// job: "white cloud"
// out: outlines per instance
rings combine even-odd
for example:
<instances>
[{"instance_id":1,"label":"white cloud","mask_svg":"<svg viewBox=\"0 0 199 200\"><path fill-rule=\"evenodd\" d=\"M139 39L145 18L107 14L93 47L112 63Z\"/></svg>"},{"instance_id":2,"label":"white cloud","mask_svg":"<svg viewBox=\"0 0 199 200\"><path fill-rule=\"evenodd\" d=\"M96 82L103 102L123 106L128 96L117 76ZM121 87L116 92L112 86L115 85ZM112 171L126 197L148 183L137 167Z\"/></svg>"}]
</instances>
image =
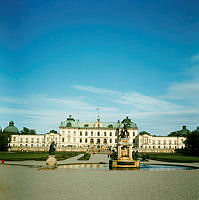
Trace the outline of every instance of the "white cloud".
<instances>
[{"instance_id":1,"label":"white cloud","mask_svg":"<svg viewBox=\"0 0 199 200\"><path fill-rule=\"evenodd\" d=\"M192 56L191 60L193 61L191 62L199 62L199 54Z\"/></svg>"},{"instance_id":2,"label":"white cloud","mask_svg":"<svg viewBox=\"0 0 199 200\"><path fill-rule=\"evenodd\" d=\"M118 91L111 90L99 88L94 87L90 86L76 85L72 87L79 90L95 93L98 94L116 95L122 95L122 93Z\"/></svg>"}]
</instances>

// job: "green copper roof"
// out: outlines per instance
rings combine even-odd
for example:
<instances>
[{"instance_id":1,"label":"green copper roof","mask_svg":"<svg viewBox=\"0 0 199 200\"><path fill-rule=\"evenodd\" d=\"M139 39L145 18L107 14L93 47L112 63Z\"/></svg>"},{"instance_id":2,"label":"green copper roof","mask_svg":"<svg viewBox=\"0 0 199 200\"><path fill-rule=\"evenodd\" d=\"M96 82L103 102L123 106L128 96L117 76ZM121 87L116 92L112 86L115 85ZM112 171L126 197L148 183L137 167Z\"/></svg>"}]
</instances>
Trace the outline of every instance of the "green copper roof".
<instances>
[{"instance_id":1,"label":"green copper roof","mask_svg":"<svg viewBox=\"0 0 199 200\"><path fill-rule=\"evenodd\" d=\"M71 116L65 121L61 122L60 127L61 128L71 128L69 127L74 128L98 128L94 125L98 122L81 122L78 120L74 120ZM123 128L124 126L124 122L126 122L124 119L122 122L118 121L119 122L103 122L99 121L99 123L102 123L102 126L99 128L111 128L109 129ZM130 121L132 120L128 121L128 128L136 128L137 130L137 125L133 122Z\"/></svg>"},{"instance_id":2,"label":"green copper roof","mask_svg":"<svg viewBox=\"0 0 199 200\"><path fill-rule=\"evenodd\" d=\"M18 129L14 126L14 122L12 121L10 121L9 123L9 127L8 125L5 129L4 127L3 133L16 134L20 133L19 132Z\"/></svg>"}]
</instances>

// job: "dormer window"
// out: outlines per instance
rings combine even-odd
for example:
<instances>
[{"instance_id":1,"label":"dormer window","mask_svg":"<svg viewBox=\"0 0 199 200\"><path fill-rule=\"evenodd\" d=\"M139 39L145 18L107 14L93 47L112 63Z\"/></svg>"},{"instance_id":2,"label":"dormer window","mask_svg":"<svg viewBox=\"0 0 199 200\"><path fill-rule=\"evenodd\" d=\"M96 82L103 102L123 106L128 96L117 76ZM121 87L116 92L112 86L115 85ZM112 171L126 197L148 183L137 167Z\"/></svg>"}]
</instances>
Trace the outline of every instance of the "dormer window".
<instances>
[{"instance_id":1,"label":"dormer window","mask_svg":"<svg viewBox=\"0 0 199 200\"><path fill-rule=\"evenodd\" d=\"M89 126L90 125L86 124L85 123L84 128L88 128Z\"/></svg>"},{"instance_id":2,"label":"dormer window","mask_svg":"<svg viewBox=\"0 0 199 200\"><path fill-rule=\"evenodd\" d=\"M72 125L69 121L67 124L67 127L71 127Z\"/></svg>"},{"instance_id":3,"label":"dormer window","mask_svg":"<svg viewBox=\"0 0 199 200\"><path fill-rule=\"evenodd\" d=\"M113 128L113 125L111 123L109 126L108 124L108 128Z\"/></svg>"}]
</instances>

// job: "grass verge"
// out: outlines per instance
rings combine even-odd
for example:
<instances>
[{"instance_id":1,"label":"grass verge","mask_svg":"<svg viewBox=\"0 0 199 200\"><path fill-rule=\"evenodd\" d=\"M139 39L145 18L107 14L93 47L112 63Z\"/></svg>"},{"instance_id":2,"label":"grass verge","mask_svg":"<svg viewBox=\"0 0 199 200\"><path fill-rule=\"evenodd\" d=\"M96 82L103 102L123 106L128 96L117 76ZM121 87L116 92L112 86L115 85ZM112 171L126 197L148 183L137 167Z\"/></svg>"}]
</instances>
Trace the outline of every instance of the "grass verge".
<instances>
[{"instance_id":1,"label":"grass verge","mask_svg":"<svg viewBox=\"0 0 199 200\"><path fill-rule=\"evenodd\" d=\"M0 152L0 160L11 161L23 161L28 160L45 161L48 157L48 152ZM64 160L78 155L82 152L55 152L55 156L58 161L60 160Z\"/></svg>"},{"instance_id":2,"label":"grass verge","mask_svg":"<svg viewBox=\"0 0 199 200\"><path fill-rule=\"evenodd\" d=\"M149 160L150 159L159 161L172 162L187 163L198 162L199 162L199 157L195 156L186 156L181 154L173 153L148 153Z\"/></svg>"},{"instance_id":3,"label":"grass verge","mask_svg":"<svg viewBox=\"0 0 199 200\"><path fill-rule=\"evenodd\" d=\"M89 160L91 155L92 154L87 153L86 152L83 156L78 159L79 160Z\"/></svg>"}]
</instances>

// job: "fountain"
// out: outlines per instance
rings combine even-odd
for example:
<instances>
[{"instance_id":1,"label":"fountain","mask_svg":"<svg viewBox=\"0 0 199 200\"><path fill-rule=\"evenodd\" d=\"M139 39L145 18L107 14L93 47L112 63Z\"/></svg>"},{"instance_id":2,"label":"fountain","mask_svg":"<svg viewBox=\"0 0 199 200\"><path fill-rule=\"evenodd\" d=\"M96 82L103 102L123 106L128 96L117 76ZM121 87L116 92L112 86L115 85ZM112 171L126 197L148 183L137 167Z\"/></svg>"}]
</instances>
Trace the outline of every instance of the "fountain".
<instances>
[{"instance_id":1,"label":"fountain","mask_svg":"<svg viewBox=\"0 0 199 200\"><path fill-rule=\"evenodd\" d=\"M129 142L129 135L128 128L131 122L131 120L127 118L123 120L123 126L121 130L119 128L116 130L117 138L117 144L116 151L112 151L111 158L109 161L109 168L139 168L140 166L140 161L138 160L135 152L133 152L133 148L132 143Z\"/></svg>"}]
</instances>

